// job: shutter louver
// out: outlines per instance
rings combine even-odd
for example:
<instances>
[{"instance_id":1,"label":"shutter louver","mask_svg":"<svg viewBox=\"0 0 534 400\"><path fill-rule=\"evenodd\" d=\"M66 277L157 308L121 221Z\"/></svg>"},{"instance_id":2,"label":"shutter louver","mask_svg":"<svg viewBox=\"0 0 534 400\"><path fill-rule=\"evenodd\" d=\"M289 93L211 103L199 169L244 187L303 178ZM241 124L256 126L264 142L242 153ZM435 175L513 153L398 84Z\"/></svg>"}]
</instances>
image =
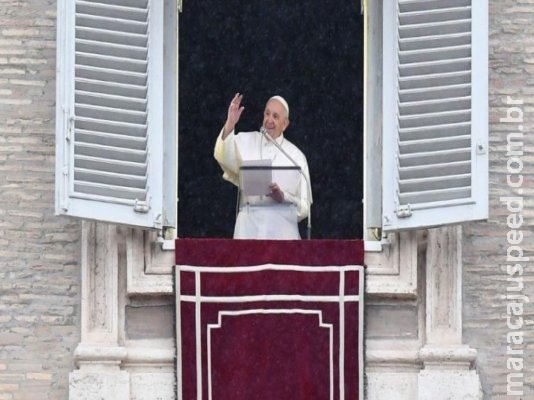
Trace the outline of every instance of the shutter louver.
<instances>
[{"instance_id":1,"label":"shutter louver","mask_svg":"<svg viewBox=\"0 0 534 400\"><path fill-rule=\"evenodd\" d=\"M63 181L58 194L57 213L147 227L160 227L162 211L162 159L163 147L162 132L163 84L163 6L160 1L142 0L77 0L73 2L64 0L57 8L64 11L65 27L59 25L60 11L58 15L58 41L64 40L65 48L58 51L58 88L62 80L68 81L58 92L58 105L62 103L63 122L58 124L58 141L61 137L65 143L61 156Z\"/></svg>"},{"instance_id":2,"label":"shutter louver","mask_svg":"<svg viewBox=\"0 0 534 400\"><path fill-rule=\"evenodd\" d=\"M148 0L132 2L110 2L76 1L75 57L74 168L74 190L81 198L85 194L111 197L114 201L127 200L146 201L147 177L147 90L148 56ZM120 20L121 24L115 24L114 20Z\"/></svg>"},{"instance_id":3,"label":"shutter louver","mask_svg":"<svg viewBox=\"0 0 534 400\"><path fill-rule=\"evenodd\" d=\"M472 209L458 214L450 207L457 206L472 207L484 194L473 183L483 171L484 160L487 165L487 125L484 132L475 132L473 125L485 123L473 120L487 118L487 105L482 104L484 93L474 93L474 80L487 77L487 71L478 70L479 61L475 64L473 50L473 31L482 27L474 26L475 13L472 7L472 0L392 0L384 18L384 160L394 160L394 165L384 165L385 186L383 227L385 231L438 225L485 217L485 213ZM486 40L476 46L487 46L487 27ZM479 144L484 151L476 151ZM475 117L475 112L485 113ZM390 22L393 27L385 27Z\"/></svg>"}]
</instances>

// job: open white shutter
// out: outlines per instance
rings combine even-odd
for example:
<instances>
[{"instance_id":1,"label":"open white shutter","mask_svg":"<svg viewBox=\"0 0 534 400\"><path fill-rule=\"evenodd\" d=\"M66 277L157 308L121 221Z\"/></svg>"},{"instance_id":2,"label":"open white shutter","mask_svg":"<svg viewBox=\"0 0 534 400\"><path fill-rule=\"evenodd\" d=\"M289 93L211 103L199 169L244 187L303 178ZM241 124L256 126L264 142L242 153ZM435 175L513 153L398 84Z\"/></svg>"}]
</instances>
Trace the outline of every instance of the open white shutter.
<instances>
[{"instance_id":1,"label":"open white shutter","mask_svg":"<svg viewBox=\"0 0 534 400\"><path fill-rule=\"evenodd\" d=\"M162 226L163 156L163 0L61 0L58 4L57 90L56 213L137 226L158 228Z\"/></svg>"},{"instance_id":2,"label":"open white shutter","mask_svg":"<svg viewBox=\"0 0 534 400\"><path fill-rule=\"evenodd\" d=\"M384 0L383 61L383 229L387 231L434 226L487 218L488 202L488 21L487 0Z\"/></svg>"}]
</instances>

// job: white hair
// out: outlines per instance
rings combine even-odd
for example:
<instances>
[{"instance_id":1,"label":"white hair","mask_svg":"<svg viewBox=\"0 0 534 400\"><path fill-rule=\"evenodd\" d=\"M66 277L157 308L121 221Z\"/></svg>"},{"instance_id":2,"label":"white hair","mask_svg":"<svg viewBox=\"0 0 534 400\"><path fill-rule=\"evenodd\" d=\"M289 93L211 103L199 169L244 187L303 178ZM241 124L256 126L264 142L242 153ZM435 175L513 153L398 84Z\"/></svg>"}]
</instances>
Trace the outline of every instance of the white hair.
<instances>
[{"instance_id":1,"label":"white hair","mask_svg":"<svg viewBox=\"0 0 534 400\"><path fill-rule=\"evenodd\" d=\"M286 111L287 116L289 119L289 107L287 101L282 97L278 95L277 95L270 97L269 101L274 100L276 100L280 102Z\"/></svg>"}]
</instances>

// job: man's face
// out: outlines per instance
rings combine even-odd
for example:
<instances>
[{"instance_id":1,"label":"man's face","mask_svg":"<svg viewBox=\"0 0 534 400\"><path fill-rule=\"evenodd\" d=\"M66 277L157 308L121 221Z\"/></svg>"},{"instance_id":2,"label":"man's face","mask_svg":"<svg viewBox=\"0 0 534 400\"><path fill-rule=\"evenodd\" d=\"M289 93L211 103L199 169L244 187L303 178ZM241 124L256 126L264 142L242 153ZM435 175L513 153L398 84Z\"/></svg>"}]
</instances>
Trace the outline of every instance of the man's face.
<instances>
[{"instance_id":1,"label":"man's face","mask_svg":"<svg viewBox=\"0 0 534 400\"><path fill-rule=\"evenodd\" d=\"M267 131L272 138L276 138L286 129L289 124L286 111L282 104L278 100L274 99L269 101L266 105L264 112L263 126Z\"/></svg>"}]
</instances>

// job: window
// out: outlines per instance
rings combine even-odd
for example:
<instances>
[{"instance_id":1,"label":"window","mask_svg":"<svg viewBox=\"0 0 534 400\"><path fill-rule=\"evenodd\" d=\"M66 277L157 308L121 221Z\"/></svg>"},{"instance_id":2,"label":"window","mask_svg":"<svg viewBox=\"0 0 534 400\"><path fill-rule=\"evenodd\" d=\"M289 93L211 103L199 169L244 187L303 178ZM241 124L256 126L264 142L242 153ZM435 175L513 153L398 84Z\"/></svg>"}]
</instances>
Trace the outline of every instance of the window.
<instances>
[{"instance_id":1,"label":"window","mask_svg":"<svg viewBox=\"0 0 534 400\"><path fill-rule=\"evenodd\" d=\"M363 221L362 189L363 165L363 20L359 0L314 1L302 0L288 2L257 0L205 0L187 2L180 18L180 74L179 235L187 237L231 237L234 229L237 197L235 187L222 179L222 171L212 156L215 140L225 121L228 104L237 91L242 92L245 109L237 127L240 132L259 130L262 120L265 103L270 96L278 94L286 98L290 109L290 124L284 136L307 156L314 202L312 206L312 238L361 238ZM300 224L302 237L306 237L306 220Z\"/></svg>"},{"instance_id":2,"label":"window","mask_svg":"<svg viewBox=\"0 0 534 400\"><path fill-rule=\"evenodd\" d=\"M389 231L441 225L487 217L488 178L487 65L488 21L487 1L457 0L435 0L419 1L385 0L365 2L370 27L367 40L365 167L365 226ZM58 63L57 92L56 211L61 214L150 228L176 227L177 161L177 2L148 0L74 1L61 0L58 5Z\"/></svg>"}]
</instances>

